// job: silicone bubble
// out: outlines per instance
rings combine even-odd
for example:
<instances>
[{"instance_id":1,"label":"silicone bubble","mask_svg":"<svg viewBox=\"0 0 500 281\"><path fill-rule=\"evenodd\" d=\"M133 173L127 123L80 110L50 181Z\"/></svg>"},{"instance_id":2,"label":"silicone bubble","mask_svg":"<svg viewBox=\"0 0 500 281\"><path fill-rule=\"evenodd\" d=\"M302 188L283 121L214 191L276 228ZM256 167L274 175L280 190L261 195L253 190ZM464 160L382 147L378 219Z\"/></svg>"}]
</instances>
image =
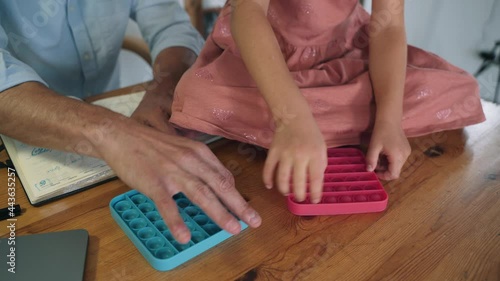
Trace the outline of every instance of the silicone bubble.
<instances>
[{"instance_id":1,"label":"silicone bubble","mask_svg":"<svg viewBox=\"0 0 500 281\"><path fill-rule=\"evenodd\" d=\"M212 235L220 231L221 230L217 225L213 224L208 224L204 226L203 225L203 229L210 235Z\"/></svg>"},{"instance_id":2,"label":"silicone bubble","mask_svg":"<svg viewBox=\"0 0 500 281\"><path fill-rule=\"evenodd\" d=\"M364 202L368 201L368 197L366 195L360 194L355 196L355 201L358 202Z\"/></svg>"},{"instance_id":3,"label":"silicone bubble","mask_svg":"<svg viewBox=\"0 0 500 281\"><path fill-rule=\"evenodd\" d=\"M154 237L150 239L149 238L146 242L146 245L149 250L154 251L164 246L165 244L165 240L159 237Z\"/></svg>"},{"instance_id":4,"label":"silicone bubble","mask_svg":"<svg viewBox=\"0 0 500 281\"><path fill-rule=\"evenodd\" d=\"M123 200L125 201L121 201L115 204L115 209L120 213L125 211L131 208L132 208L132 204L130 202Z\"/></svg>"},{"instance_id":5,"label":"silicone bubble","mask_svg":"<svg viewBox=\"0 0 500 281\"><path fill-rule=\"evenodd\" d=\"M335 190L339 192L342 191L347 191L348 189L348 187L346 186L340 186L335 189Z\"/></svg>"},{"instance_id":6,"label":"silicone bubble","mask_svg":"<svg viewBox=\"0 0 500 281\"><path fill-rule=\"evenodd\" d=\"M148 212L146 215L147 218L152 222L154 222L161 219L161 217L157 211L151 211L153 212Z\"/></svg>"},{"instance_id":7,"label":"silicone bubble","mask_svg":"<svg viewBox=\"0 0 500 281\"><path fill-rule=\"evenodd\" d=\"M147 197L141 194L138 194L131 197L132 202L133 202L137 205L141 204L147 201Z\"/></svg>"},{"instance_id":8,"label":"silicone bubble","mask_svg":"<svg viewBox=\"0 0 500 281\"><path fill-rule=\"evenodd\" d=\"M161 232L162 232L168 229L165 223L161 220L154 222L155 227Z\"/></svg>"},{"instance_id":9,"label":"silicone bubble","mask_svg":"<svg viewBox=\"0 0 500 281\"><path fill-rule=\"evenodd\" d=\"M343 203L349 203L353 201L351 196L345 195L340 197L340 202Z\"/></svg>"},{"instance_id":10,"label":"silicone bubble","mask_svg":"<svg viewBox=\"0 0 500 281\"><path fill-rule=\"evenodd\" d=\"M149 203L150 202L146 202L141 204L137 207L142 211L140 212L146 213L154 210L155 209L153 204Z\"/></svg>"},{"instance_id":11,"label":"silicone bubble","mask_svg":"<svg viewBox=\"0 0 500 281\"><path fill-rule=\"evenodd\" d=\"M130 221L134 219L139 217L140 213L136 210L135 209L131 209L122 213L122 218L126 221Z\"/></svg>"},{"instance_id":12,"label":"silicone bubble","mask_svg":"<svg viewBox=\"0 0 500 281\"><path fill-rule=\"evenodd\" d=\"M149 239L155 236L155 232L153 228L149 227L145 227L145 228L140 229L137 234L140 239L145 240Z\"/></svg>"},{"instance_id":13,"label":"silicone bubble","mask_svg":"<svg viewBox=\"0 0 500 281\"><path fill-rule=\"evenodd\" d=\"M159 248L155 253L155 257L156 257L159 259L167 259L175 255L176 253L174 250L169 247Z\"/></svg>"},{"instance_id":14,"label":"silicone bubble","mask_svg":"<svg viewBox=\"0 0 500 281\"><path fill-rule=\"evenodd\" d=\"M198 207L192 206L190 206L188 207L184 210L186 214L190 216L191 217L193 217L199 214L201 211Z\"/></svg>"},{"instance_id":15,"label":"silicone bubble","mask_svg":"<svg viewBox=\"0 0 500 281\"><path fill-rule=\"evenodd\" d=\"M180 252L185 250L189 248L191 245L190 243L184 244L179 243L175 241L173 242L171 242L174 247Z\"/></svg>"},{"instance_id":16,"label":"silicone bubble","mask_svg":"<svg viewBox=\"0 0 500 281\"><path fill-rule=\"evenodd\" d=\"M130 221L129 225L132 230L139 230L147 226L147 221L145 219L141 218L137 218Z\"/></svg>"},{"instance_id":17,"label":"silicone bubble","mask_svg":"<svg viewBox=\"0 0 500 281\"><path fill-rule=\"evenodd\" d=\"M204 240L204 239L208 236L199 231L193 231L191 235L192 236L191 239L194 243L198 243Z\"/></svg>"},{"instance_id":18,"label":"silicone bubble","mask_svg":"<svg viewBox=\"0 0 500 281\"><path fill-rule=\"evenodd\" d=\"M201 226L202 226L208 223L209 222L209 218L207 216L203 215L198 215L193 218L196 223Z\"/></svg>"},{"instance_id":19,"label":"silicone bubble","mask_svg":"<svg viewBox=\"0 0 500 281\"><path fill-rule=\"evenodd\" d=\"M176 202L180 209L181 208L183 209L191 205L190 201L188 199L182 198L177 200L176 201Z\"/></svg>"},{"instance_id":20,"label":"silicone bubble","mask_svg":"<svg viewBox=\"0 0 500 281\"><path fill-rule=\"evenodd\" d=\"M323 198L323 202L326 203L336 203L338 202L338 198L335 196L327 196Z\"/></svg>"},{"instance_id":21,"label":"silicone bubble","mask_svg":"<svg viewBox=\"0 0 500 281\"><path fill-rule=\"evenodd\" d=\"M362 178L360 176L352 175L354 176L349 176L344 178L344 181L358 181Z\"/></svg>"}]
</instances>

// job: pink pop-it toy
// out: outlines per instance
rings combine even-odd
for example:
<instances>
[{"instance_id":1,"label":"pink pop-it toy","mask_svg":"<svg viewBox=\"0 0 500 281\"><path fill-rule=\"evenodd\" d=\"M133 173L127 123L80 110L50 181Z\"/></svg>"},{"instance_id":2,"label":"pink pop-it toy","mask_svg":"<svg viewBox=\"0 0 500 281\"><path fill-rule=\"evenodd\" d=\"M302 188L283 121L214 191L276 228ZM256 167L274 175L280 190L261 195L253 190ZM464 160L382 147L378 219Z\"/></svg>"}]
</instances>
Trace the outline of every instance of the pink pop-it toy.
<instances>
[{"instance_id":1,"label":"pink pop-it toy","mask_svg":"<svg viewBox=\"0 0 500 281\"><path fill-rule=\"evenodd\" d=\"M288 196L287 201L289 210L294 214L303 216L320 215L328 215L349 214L379 212L385 210L387 206L388 196L378 178L374 172L367 172L364 155L360 150L353 148L333 148L328 150L328 165L325 171L322 200L317 204L311 204L308 192L306 198L303 202L297 202L292 193Z\"/></svg>"}]
</instances>

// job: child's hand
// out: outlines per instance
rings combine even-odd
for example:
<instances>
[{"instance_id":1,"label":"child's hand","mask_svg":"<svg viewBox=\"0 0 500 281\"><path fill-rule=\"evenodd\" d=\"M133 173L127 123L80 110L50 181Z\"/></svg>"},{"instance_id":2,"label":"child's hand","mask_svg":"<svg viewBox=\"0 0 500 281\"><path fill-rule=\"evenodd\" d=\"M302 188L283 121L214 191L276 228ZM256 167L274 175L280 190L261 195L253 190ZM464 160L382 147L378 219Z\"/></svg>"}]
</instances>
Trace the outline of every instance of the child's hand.
<instances>
[{"instance_id":1,"label":"child's hand","mask_svg":"<svg viewBox=\"0 0 500 281\"><path fill-rule=\"evenodd\" d=\"M299 117L293 118L286 123L278 125L265 163L263 175L264 182L267 188L272 188L275 179L281 193L285 195L290 192L290 179L293 172L293 189L294 195L298 202L305 200L306 186L306 181L309 177L311 200L312 203L320 203L323 186L323 175L327 165L327 155L326 146L323 136L310 112L306 118Z\"/></svg>"},{"instance_id":2,"label":"child's hand","mask_svg":"<svg viewBox=\"0 0 500 281\"><path fill-rule=\"evenodd\" d=\"M375 125L367 154L367 170L371 172L375 170L379 178L385 180L391 180L399 178L402 166L406 161L411 152L411 148L407 139L400 125L401 124L393 124L385 122L378 122ZM381 164L381 159L379 158L383 155L386 156L388 163L385 165Z\"/></svg>"}]
</instances>

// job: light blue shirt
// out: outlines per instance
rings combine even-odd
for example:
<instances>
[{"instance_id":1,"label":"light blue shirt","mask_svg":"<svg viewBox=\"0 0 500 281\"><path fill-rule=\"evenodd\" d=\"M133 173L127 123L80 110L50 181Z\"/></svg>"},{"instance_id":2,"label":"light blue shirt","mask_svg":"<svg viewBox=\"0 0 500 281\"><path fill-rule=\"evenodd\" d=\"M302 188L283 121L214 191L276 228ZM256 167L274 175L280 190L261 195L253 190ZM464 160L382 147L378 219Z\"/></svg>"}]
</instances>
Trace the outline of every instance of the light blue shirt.
<instances>
[{"instance_id":1,"label":"light blue shirt","mask_svg":"<svg viewBox=\"0 0 500 281\"><path fill-rule=\"evenodd\" d=\"M153 61L164 48L175 46L181 46L191 49L198 55L204 41L192 26L188 16L176 0L4 0L0 0L0 92L27 81L37 81L43 83L58 93L83 98L118 87L118 56L124 37L129 18L136 21L145 40L149 45Z\"/></svg>"}]
</instances>

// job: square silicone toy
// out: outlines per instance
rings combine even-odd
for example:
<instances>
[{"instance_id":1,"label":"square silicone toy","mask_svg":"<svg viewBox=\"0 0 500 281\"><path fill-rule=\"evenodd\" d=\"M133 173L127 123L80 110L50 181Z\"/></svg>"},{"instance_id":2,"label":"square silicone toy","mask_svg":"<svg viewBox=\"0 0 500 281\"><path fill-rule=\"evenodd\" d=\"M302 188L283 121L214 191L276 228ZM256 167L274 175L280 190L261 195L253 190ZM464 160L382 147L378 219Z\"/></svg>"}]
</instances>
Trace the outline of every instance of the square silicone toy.
<instances>
[{"instance_id":1,"label":"square silicone toy","mask_svg":"<svg viewBox=\"0 0 500 281\"><path fill-rule=\"evenodd\" d=\"M322 200L317 204L312 204L310 201L309 193L306 194L306 200L302 202L297 202L294 198L293 194L290 194L287 199L288 208L293 214L305 216L318 215L328 215L349 214L379 212L385 210L387 206L388 196L378 178L374 172L367 172L364 155L360 150L353 148L333 148L328 150L328 165L325 171Z\"/></svg>"},{"instance_id":2,"label":"square silicone toy","mask_svg":"<svg viewBox=\"0 0 500 281\"><path fill-rule=\"evenodd\" d=\"M178 207L180 213L186 225L191 230L191 241L186 244L180 244L173 237L168 228L159 214L154 203L147 197L137 191L133 190L113 198L109 204L112 216L118 224L134 244L147 261L156 269L160 271L170 270L220 243L230 237L231 234L220 228L197 206L190 201L181 193L174 196L175 201ZM248 227L244 222L240 221L242 230Z\"/></svg>"}]
</instances>

